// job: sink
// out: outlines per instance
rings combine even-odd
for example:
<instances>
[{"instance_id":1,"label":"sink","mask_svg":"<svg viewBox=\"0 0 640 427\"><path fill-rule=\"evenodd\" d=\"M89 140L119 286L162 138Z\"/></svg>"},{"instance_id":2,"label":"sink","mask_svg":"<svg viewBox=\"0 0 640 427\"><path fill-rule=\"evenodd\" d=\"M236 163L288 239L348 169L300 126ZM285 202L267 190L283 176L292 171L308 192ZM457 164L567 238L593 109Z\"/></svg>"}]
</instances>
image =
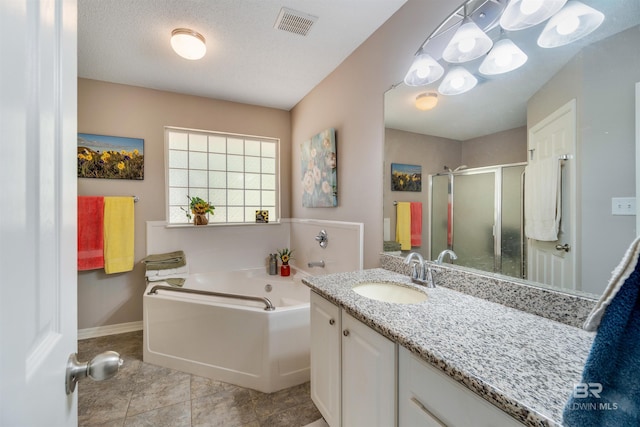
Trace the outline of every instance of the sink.
<instances>
[{"instance_id":1,"label":"sink","mask_svg":"<svg viewBox=\"0 0 640 427\"><path fill-rule=\"evenodd\" d=\"M427 298L427 294L411 288L397 284L385 282L366 282L355 285L352 289L355 292L365 297L379 301L404 304L416 304L425 301Z\"/></svg>"}]
</instances>

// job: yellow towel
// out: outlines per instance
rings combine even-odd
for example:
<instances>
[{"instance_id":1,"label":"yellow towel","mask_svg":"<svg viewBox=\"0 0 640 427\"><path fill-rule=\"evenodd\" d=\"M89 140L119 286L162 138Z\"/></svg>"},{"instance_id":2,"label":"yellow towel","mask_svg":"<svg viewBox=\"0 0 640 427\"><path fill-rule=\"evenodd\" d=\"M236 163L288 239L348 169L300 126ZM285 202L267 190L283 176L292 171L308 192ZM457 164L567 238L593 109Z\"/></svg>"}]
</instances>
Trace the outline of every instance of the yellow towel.
<instances>
[{"instance_id":1,"label":"yellow towel","mask_svg":"<svg viewBox=\"0 0 640 427\"><path fill-rule=\"evenodd\" d=\"M104 197L104 269L107 274L123 272L132 270L134 265L134 202L133 197Z\"/></svg>"},{"instance_id":2,"label":"yellow towel","mask_svg":"<svg viewBox=\"0 0 640 427\"><path fill-rule=\"evenodd\" d=\"M411 217L410 202L398 202L397 206L396 231L396 241L401 244L401 250L411 250Z\"/></svg>"}]
</instances>

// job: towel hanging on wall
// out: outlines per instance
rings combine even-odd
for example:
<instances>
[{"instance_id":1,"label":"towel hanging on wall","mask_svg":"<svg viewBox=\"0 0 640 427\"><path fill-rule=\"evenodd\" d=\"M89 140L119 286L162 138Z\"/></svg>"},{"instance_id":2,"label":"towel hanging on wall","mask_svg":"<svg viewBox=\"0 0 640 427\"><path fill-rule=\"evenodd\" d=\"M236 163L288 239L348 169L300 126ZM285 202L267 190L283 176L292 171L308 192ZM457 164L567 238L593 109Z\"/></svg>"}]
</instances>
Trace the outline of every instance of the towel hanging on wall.
<instances>
[{"instance_id":1,"label":"towel hanging on wall","mask_svg":"<svg viewBox=\"0 0 640 427\"><path fill-rule=\"evenodd\" d=\"M79 196L77 208L77 224L78 228L77 239L78 250L77 267L78 271L84 271L96 269L100 269L104 267L103 229L104 209L104 198L100 196Z\"/></svg>"},{"instance_id":2,"label":"towel hanging on wall","mask_svg":"<svg viewBox=\"0 0 640 427\"><path fill-rule=\"evenodd\" d=\"M422 245L422 202L410 202L411 228L411 247L418 247Z\"/></svg>"},{"instance_id":3,"label":"towel hanging on wall","mask_svg":"<svg viewBox=\"0 0 640 427\"><path fill-rule=\"evenodd\" d=\"M411 217L410 202L398 202L397 204L396 217L396 241L400 243L402 250L411 250Z\"/></svg>"},{"instance_id":4,"label":"towel hanging on wall","mask_svg":"<svg viewBox=\"0 0 640 427\"><path fill-rule=\"evenodd\" d=\"M104 197L104 267L107 274L132 271L134 263L134 198L130 197Z\"/></svg>"},{"instance_id":5,"label":"towel hanging on wall","mask_svg":"<svg viewBox=\"0 0 640 427\"><path fill-rule=\"evenodd\" d=\"M561 161L554 157L550 157L527 165L525 171L525 233L528 238L541 241L557 241L561 216Z\"/></svg>"}]
</instances>

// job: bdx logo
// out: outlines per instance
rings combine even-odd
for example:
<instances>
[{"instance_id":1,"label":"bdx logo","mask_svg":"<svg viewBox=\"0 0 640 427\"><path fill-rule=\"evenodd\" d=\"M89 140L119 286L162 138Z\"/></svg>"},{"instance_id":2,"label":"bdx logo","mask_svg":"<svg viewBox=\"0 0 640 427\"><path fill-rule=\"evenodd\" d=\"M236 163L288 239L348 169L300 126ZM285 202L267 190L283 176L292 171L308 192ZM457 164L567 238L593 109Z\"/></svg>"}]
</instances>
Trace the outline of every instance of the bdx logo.
<instances>
[{"instance_id":1,"label":"bdx logo","mask_svg":"<svg viewBox=\"0 0 640 427\"><path fill-rule=\"evenodd\" d=\"M600 394L603 388L601 383L580 383L575 386L573 393L573 398L587 398L591 396L595 398L600 398Z\"/></svg>"}]
</instances>

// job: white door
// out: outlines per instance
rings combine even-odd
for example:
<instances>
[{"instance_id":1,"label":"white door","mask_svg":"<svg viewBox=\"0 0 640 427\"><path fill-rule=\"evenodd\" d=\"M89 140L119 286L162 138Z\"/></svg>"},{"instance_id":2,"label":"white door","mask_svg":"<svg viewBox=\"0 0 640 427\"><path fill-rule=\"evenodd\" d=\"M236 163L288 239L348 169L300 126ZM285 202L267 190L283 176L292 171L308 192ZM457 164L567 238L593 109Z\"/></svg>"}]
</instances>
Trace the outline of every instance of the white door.
<instances>
[{"instance_id":1,"label":"white door","mask_svg":"<svg viewBox=\"0 0 640 427\"><path fill-rule=\"evenodd\" d=\"M558 242L547 242L528 239L528 279L538 282L569 289L575 289L576 277L576 252L579 248L576 244L576 176L575 158L576 146L576 101L572 100L529 129L528 136L529 164L551 157L559 159L564 156L568 157L562 167L562 210Z\"/></svg>"},{"instance_id":2,"label":"white door","mask_svg":"<svg viewBox=\"0 0 640 427\"><path fill-rule=\"evenodd\" d=\"M0 426L77 426L77 395L65 393L65 369L69 355L77 350L76 265L76 165L77 113L76 29L77 13L75 0L3 0L0 5L0 140L2 144L0 230Z\"/></svg>"}]
</instances>

